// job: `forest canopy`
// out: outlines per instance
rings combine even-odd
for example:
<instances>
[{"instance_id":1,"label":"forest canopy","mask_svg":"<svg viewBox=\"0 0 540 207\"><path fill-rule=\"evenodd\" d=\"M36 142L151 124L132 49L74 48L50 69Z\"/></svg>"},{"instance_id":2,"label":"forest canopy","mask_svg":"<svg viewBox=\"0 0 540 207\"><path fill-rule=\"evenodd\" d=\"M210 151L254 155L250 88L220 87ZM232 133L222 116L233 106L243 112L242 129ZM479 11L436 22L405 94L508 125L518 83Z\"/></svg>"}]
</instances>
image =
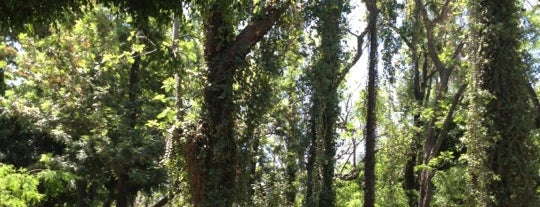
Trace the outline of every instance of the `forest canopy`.
<instances>
[{"instance_id":1,"label":"forest canopy","mask_svg":"<svg viewBox=\"0 0 540 207\"><path fill-rule=\"evenodd\" d=\"M435 207L468 206L540 206L540 159L540 107L538 82L540 61L540 6L537 0L220 0L164 1L111 0L27 1L7 0L0 2L0 167L0 207L39 206L195 206L304 206L308 207L385 206Z\"/></svg>"}]
</instances>

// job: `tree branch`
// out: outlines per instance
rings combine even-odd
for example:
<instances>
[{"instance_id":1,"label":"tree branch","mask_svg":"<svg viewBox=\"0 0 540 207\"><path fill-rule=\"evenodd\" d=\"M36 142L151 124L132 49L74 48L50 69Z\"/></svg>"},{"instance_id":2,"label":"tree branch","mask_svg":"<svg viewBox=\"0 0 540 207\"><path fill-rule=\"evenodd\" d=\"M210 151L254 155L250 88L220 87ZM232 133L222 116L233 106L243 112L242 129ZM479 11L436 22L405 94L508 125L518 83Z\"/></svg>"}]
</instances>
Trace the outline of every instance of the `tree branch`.
<instances>
[{"instance_id":1,"label":"tree branch","mask_svg":"<svg viewBox=\"0 0 540 207\"><path fill-rule=\"evenodd\" d=\"M427 11L421 0L415 0L416 5L418 8L422 17L426 31L427 41L428 53L430 57L434 63L436 68L439 72L443 72L446 70L444 65L438 56L438 54L436 50L435 45L433 33L433 24L434 22L429 19L427 13Z\"/></svg>"},{"instance_id":2,"label":"tree branch","mask_svg":"<svg viewBox=\"0 0 540 207\"><path fill-rule=\"evenodd\" d=\"M367 27L360 35L356 35L349 31L349 33L350 33L357 37L357 50L355 55L351 63L349 64L339 73L335 83L337 84L335 85L339 85L343 80L352 67L356 64L362 55L363 53L362 45L363 45L364 38L368 32Z\"/></svg>"},{"instance_id":3,"label":"tree branch","mask_svg":"<svg viewBox=\"0 0 540 207\"><path fill-rule=\"evenodd\" d=\"M415 48L415 46L414 46L412 41L408 39L407 38L400 30L399 32L399 27L398 29L395 25L391 24L386 24L386 26L390 28L400 36L401 38L409 48Z\"/></svg>"},{"instance_id":4,"label":"tree branch","mask_svg":"<svg viewBox=\"0 0 540 207\"><path fill-rule=\"evenodd\" d=\"M441 130L437 137L437 139L433 147L430 152L429 157L430 159L438 154L438 153L443 141L447 134L453 119L455 110L456 110L457 106L460 101L465 90L467 86L466 84L463 84L459 89L457 93L454 96L451 107L448 112L446 116Z\"/></svg>"},{"instance_id":5,"label":"tree branch","mask_svg":"<svg viewBox=\"0 0 540 207\"><path fill-rule=\"evenodd\" d=\"M432 21L435 23L440 23L446 19L448 15L449 5L449 4L451 0L446 0L444 4L442 10L441 8L439 15Z\"/></svg>"},{"instance_id":6,"label":"tree branch","mask_svg":"<svg viewBox=\"0 0 540 207\"><path fill-rule=\"evenodd\" d=\"M465 42L464 41L460 41L458 45L456 47L453 54L451 64L447 69L449 74L453 71L456 65L456 61L459 55L463 49L465 44Z\"/></svg>"},{"instance_id":7,"label":"tree branch","mask_svg":"<svg viewBox=\"0 0 540 207\"><path fill-rule=\"evenodd\" d=\"M161 207L165 206L168 202L169 201L169 197L167 196L164 197L155 204L154 203L153 207Z\"/></svg>"},{"instance_id":8,"label":"tree branch","mask_svg":"<svg viewBox=\"0 0 540 207\"><path fill-rule=\"evenodd\" d=\"M291 1L287 1L281 6L277 8L273 6L266 7L264 13L252 18L252 20L238 35L232 43L228 45L225 49L214 58L219 58L219 64L218 69L214 75L216 77L222 77L225 72L234 72L235 68L234 66L245 59L246 55L251 51L252 47L262 39L279 19L288 7Z\"/></svg>"},{"instance_id":9,"label":"tree branch","mask_svg":"<svg viewBox=\"0 0 540 207\"><path fill-rule=\"evenodd\" d=\"M229 47L225 49L225 55L230 58L244 58L249 53L251 49L272 27L279 19L288 7L290 1L288 1L281 6L277 8L273 6L266 7L264 13L260 15L253 18L253 21L248 24L239 34Z\"/></svg>"}]
</instances>

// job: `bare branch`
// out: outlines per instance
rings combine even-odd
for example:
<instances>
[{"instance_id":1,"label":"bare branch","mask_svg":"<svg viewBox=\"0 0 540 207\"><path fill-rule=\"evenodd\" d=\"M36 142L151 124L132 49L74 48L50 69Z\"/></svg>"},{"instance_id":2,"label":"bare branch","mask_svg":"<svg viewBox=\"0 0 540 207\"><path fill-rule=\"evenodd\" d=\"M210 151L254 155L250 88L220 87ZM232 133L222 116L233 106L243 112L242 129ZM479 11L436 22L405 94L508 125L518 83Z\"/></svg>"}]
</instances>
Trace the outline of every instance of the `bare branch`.
<instances>
[{"instance_id":1,"label":"bare branch","mask_svg":"<svg viewBox=\"0 0 540 207\"><path fill-rule=\"evenodd\" d=\"M357 35L349 31L351 34L357 37L357 50L355 56L350 64L347 65L341 72L338 76L335 83L338 85L342 82L345 77L350 70L358 61L361 58L363 51L362 47L364 39L368 32L367 28L359 35Z\"/></svg>"}]
</instances>

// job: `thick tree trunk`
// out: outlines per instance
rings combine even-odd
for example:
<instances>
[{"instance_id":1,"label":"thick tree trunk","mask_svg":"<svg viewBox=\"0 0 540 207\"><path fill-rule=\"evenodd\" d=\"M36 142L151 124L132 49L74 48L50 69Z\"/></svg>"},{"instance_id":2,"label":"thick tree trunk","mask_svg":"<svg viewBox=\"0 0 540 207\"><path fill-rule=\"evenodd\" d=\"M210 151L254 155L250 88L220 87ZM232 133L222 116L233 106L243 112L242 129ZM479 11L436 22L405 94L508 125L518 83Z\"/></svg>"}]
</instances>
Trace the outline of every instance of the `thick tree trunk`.
<instances>
[{"instance_id":1,"label":"thick tree trunk","mask_svg":"<svg viewBox=\"0 0 540 207\"><path fill-rule=\"evenodd\" d=\"M337 90L341 81L339 77L341 46L341 31L343 6L344 2L337 0L329 0L325 1L321 1L321 5L324 10L321 15L318 30L321 37L321 55L322 59L318 62L315 70L320 74L315 74L317 81L315 81L315 98L321 102L318 106L322 108L314 109L321 114L313 114L320 120L317 125L322 145L321 164L322 178L321 189L319 197L318 206L323 207L330 207L335 206L335 192L333 185L336 149L336 123L339 113L338 109L339 99Z\"/></svg>"},{"instance_id":2,"label":"thick tree trunk","mask_svg":"<svg viewBox=\"0 0 540 207\"><path fill-rule=\"evenodd\" d=\"M308 166L307 194L305 204L307 206L323 206L328 207L335 206L335 191L333 187L336 147L336 122L339 114L338 107L339 99L337 90L339 85L343 78L340 73L340 58L341 50L340 43L342 36L342 22L343 2L335 0L331 1L320 1L317 6L318 11L314 12L319 20L317 23L317 31L320 36L321 43L318 56L319 58L309 72L310 82L309 82L313 92L311 96L312 107L310 113L311 119L310 123L311 127ZM347 69L343 70L344 75Z\"/></svg>"},{"instance_id":3,"label":"thick tree trunk","mask_svg":"<svg viewBox=\"0 0 540 207\"><path fill-rule=\"evenodd\" d=\"M483 108L485 112L478 113L482 120L472 120L483 127L482 136L469 137L467 141L468 152L471 157L476 159L480 164L470 166L471 175L482 179L473 183L476 191L481 193L478 206L506 206L521 207L538 205L536 189L538 184L534 178L539 175L535 169L537 161L537 156L534 152L536 146L531 139L530 131L534 126L534 121L536 114L533 107L530 103L527 88L528 81L521 54L520 7L517 0L470 1L472 15L473 33L477 41L473 43L474 52L473 81L477 90L472 91L473 100L479 100L484 103L475 103ZM490 97L480 93L480 91L488 92ZM470 134L476 134L471 129ZM479 143L484 147L478 148ZM497 179L492 178L497 175Z\"/></svg>"},{"instance_id":4,"label":"thick tree trunk","mask_svg":"<svg viewBox=\"0 0 540 207\"><path fill-rule=\"evenodd\" d=\"M365 164L365 172L364 203L364 207L375 207L375 180L376 182L375 168L376 124L377 79L377 71L378 41L376 23L377 25L378 11L376 5L376 0L366 0L366 5L369 12L368 27L370 43L369 60L367 105L366 130L366 139L365 152L366 154L364 160Z\"/></svg>"},{"instance_id":5,"label":"thick tree trunk","mask_svg":"<svg viewBox=\"0 0 540 207\"><path fill-rule=\"evenodd\" d=\"M234 127L235 120L234 116L233 89L233 76L253 46L268 32L284 11L286 7L279 8L269 7L264 9L261 15L256 17L234 38L231 23L231 10L221 3L214 2L209 5L204 21L205 37L205 57L208 69L207 85L204 90L203 113L203 136L195 137L186 144L185 154L187 162L188 172L191 182L192 202L195 207L232 206L235 198L236 180L238 175L236 159L238 154L237 150Z\"/></svg>"}]
</instances>

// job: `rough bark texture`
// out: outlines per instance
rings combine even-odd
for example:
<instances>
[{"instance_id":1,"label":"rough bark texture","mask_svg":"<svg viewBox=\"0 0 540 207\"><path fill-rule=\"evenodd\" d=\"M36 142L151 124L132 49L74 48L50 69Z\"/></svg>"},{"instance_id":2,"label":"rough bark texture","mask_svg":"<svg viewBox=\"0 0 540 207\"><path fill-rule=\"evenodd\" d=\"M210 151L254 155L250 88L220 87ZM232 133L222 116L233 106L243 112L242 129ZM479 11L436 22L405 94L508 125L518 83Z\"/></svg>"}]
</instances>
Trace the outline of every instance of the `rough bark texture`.
<instances>
[{"instance_id":1,"label":"rough bark texture","mask_svg":"<svg viewBox=\"0 0 540 207\"><path fill-rule=\"evenodd\" d=\"M119 174L121 175L117 175L116 189L116 206L119 207L125 207L132 206L129 202L129 195L128 197L130 185L129 184L129 176L126 174Z\"/></svg>"},{"instance_id":2,"label":"rough bark texture","mask_svg":"<svg viewBox=\"0 0 540 207\"><path fill-rule=\"evenodd\" d=\"M375 203L375 183L376 179L375 170L375 157L376 135L376 111L377 89L377 68L378 44L377 29L376 25L377 23L378 11L376 5L376 0L366 0L366 4L369 12L368 21L369 40L370 42L368 78L367 110L366 129L366 141L365 152L366 154L364 160L365 164L364 199L364 207L374 207Z\"/></svg>"}]
</instances>

